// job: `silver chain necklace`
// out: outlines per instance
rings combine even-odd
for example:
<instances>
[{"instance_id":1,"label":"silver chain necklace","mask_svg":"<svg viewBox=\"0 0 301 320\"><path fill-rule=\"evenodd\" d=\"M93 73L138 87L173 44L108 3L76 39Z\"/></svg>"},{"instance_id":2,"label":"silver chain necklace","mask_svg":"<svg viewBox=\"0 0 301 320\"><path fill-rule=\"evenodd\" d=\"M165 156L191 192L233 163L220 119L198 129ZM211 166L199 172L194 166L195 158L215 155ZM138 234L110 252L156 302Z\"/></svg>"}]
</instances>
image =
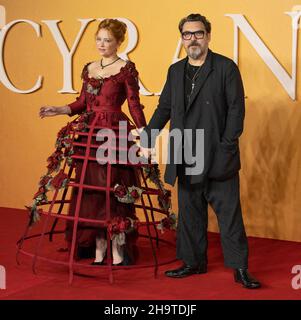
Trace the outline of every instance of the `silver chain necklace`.
<instances>
[{"instance_id":1,"label":"silver chain necklace","mask_svg":"<svg viewBox=\"0 0 301 320\"><path fill-rule=\"evenodd\" d=\"M192 88L190 94L190 96L193 92L195 85L195 80L202 66L203 65L199 66L192 79L189 78L187 74L188 79L192 82Z\"/></svg>"},{"instance_id":2,"label":"silver chain necklace","mask_svg":"<svg viewBox=\"0 0 301 320\"><path fill-rule=\"evenodd\" d=\"M199 66L197 71L195 73L192 79L189 78L186 72L186 75L187 77L192 83L191 91L188 97L188 103L190 102L191 94L192 96L195 86L195 81L198 74L201 69L201 67L204 65L200 65L202 66Z\"/></svg>"}]
</instances>

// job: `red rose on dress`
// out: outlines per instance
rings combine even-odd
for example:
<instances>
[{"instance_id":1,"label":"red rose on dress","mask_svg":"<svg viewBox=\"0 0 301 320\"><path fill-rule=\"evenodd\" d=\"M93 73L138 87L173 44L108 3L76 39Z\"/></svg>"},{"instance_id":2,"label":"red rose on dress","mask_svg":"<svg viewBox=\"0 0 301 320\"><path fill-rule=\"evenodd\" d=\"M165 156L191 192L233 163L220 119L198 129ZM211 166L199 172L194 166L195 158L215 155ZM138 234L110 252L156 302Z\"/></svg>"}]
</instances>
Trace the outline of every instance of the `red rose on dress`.
<instances>
[{"instance_id":1,"label":"red rose on dress","mask_svg":"<svg viewBox=\"0 0 301 320\"><path fill-rule=\"evenodd\" d=\"M53 161L49 163L47 167L47 168L49 171L50 172L54 171L54 170L58 167L59 163L58 161Z\"/></svg>"},{"instance_id":2,"label":"red rose on dress","mask_svg":"<svg viewBox=\"0 0 301 320\"><path fill-rule=\"evenodd\" d=\"M53 178L50 176L46 175L42 177L41 178L39 184L40 186L44 186L48 184L47 183Z\"/></svg>"},{"instance_id":3,"label":"red rose on dress","mask_svg":"<svg viewBox=\"0 0 301 320\"><path fill-rule=\"evenodd\" d=\"M127 228L127 226L126 221L122 220L121 222L120 220L119 226L119 230L120 232L124 232Z\"/></svg>"},{"instance_id":4,"label":"red rose on dress","mask_svg":"<svg viewBox=\"0 0 301 320\"><path fill-rule=\"evenodd\" d=\"M130 195L135 199L139 198L139 194L137 190L135 189L131 191Z\"/></svg>"},{"instance_id":5,"label":"red rose on dress","mask_svg":"<svg viewBox=\"0 0 301 320\"><path fill-rule=\"evenodd\" d=\"M61 188L65 179L68 179L67 173L66 175L63 171L64 170L60 170L58 174L52 179L51 184L55 189Z\"/></svg>"},{"instance_id":6,"label":"red rose on dress","mask_svg":"<svg viewBox=\"0 0 301 320\"><path fill-rule=\"evenodd\" d=\"M70 126L68 123L67 125L60 129L60 130L57 135L57 137L60 137L58 138L66 136L70 131Z\"/></svg>"},{"instance_id":7,"label":"red rose on dress","mask_svg":"<svg viewBox=\"0 0 301 320\"><path fill-rule=\"evenodd\" d=\"M124 186L120 185L116 185L114 189L114 192L116 196L120 198L124 197L127 193L127 189Z\"/></svg>"},{"instance_id":8,"label":"red rose on dress","mask_svg":"<svg viewBox=\"0 0 301 320\"><path fill-rule=\"evenodd\" d=\"M129 65L128 69L130 74L134 77L137 77L139 74L134 65Z\"/></svg>"},{"instance_id":9,"label":"red rose on dress","mask_svg":"<svg viewBox=\"0 0 301 320\"><path fill-rule=\"evenodd\" d=\"M131 221L130 223L129 219L121 217L114 217L111 222L108 226L108 230L111 237L114 234L119 234L119 233L127 231L130 227L131 225Z\"/></svg>"},{"instance_id":10,"label":"red rose on dress","mask_svg":"<svg viewBox=\"0 0 301 320\"><path fill-rule=\"evenodd\" d=\"M117 225L116 221L114 222L115 221L111 221L111 222L108 226L108 231L110 235L111 238L112 234L116 234L119 233L118 223Z\"/></svg>"},{"instance_id":11,"label":"red rose on dress","mask_svg":"<svg viewBox=\"0 0 301 320\"><path fill-rule=\"evenodd\" d=\"M171 201L170 196L171 198L171 194L170 190L165 190L165 192L161 191L159 193L158 198L159 204L161 208L165 208L166 209L170 207Z\"/></svg>"},{"instance_id":12,"label":"red rose on dress","mask_svg":"<svg viewBox=\"0 0 301 320\"><path fill-rule=\"evenodd\" d=\"M55 162L60 160L62 155L62 151L58 150L56 150L52 155L48 157L47 162Z\"/></svg>"},{"instance_id":13,"label":"red rose on dress","mask_svg":"<svg viewBox=\"0 0 301 320\"><path fill-rule=\"evenodd\" d=\"M84 113L83 115L82 113L78 119L78 123L84 122L88 120L88 115Z\"/></svg>"},{"instance_id":14,"label":"red rose on dress","mask_svg":"<svg viewBox=\"0 0 301 320\"><path fill-rule=\"evenodd\" d=\"M59 165L61 160L62 155L62 151L56 150L49 158L48 156L47 162L49 162L49 164L47 166L48 170L51 172L55 170Z\"/></svg>"},{"instance_id":15,"label":"red rose on dress","mask_svg":"<svg viewBox=\"0 0 301 320\"><path fill-rule=\"evenodd\" d=\"M45 193L46 192L46 188L45 190L44 186L41 186L38 190L34 195L33 198L36 198L40 195Z\"/></svg>"},{"instance_id":16,"label":"red rose on dress","mask_svg":"<svg viewBox=\"0 0 301 320\"><path fill-rule=\"evenodd\" d=\"M72 139L70 138L65 139L63 140L63 144L66 146L68 146L72 143Z\"/></svg>"},{"instance_id":17,"label":"red rose on dress","mask_svg":"<svg viewBox=\"0 0 301 320\"><path fill-rule=\"evenodd\" d=\"M171 228L171 223L170 219L166 218L165 217L162 221L162 224L164 228L169 229Z\"/></svg>"},{"instance_id":18,"label":"red rose on dress","mask_svg":"<svg viewBox=\"0 0 301 320\"><path fill-rule=\"evenodd\" d=\"M77 130L81 131L85 129L86 128L86 124L82 122L77 125Z\"/></svg>"},{"instance_id":19,"label":"red rose on dress","mask_svg":"<svg viewBox=\"0 0 301 320\"><path fill-rule=\"evenodd\" d=\"M161 192L160 194L161 198L165 200L169 200L170 196L171 198L171 194L170 190L165 190L165 192Z\"/></svg>"},{"instance_id":20,"label":"red rose on dress","mask_svg":"<svg viewBox=\"0 0 301 320\"><path fill-rule=\"evenodd\" d=\"M99 88L101 85L101 83L99 79L91 78L88 80L88 82L91 86L95 88Z\"/></svg>"},{"instance_id":21,"label":"red rose on dress","mask_svg":"<svg viewBox=\"0 0 301 320\"><path fill-rule=\"evenodd\" d=\"M60 163L60 161L58 159L50 157L49 159L48 157L47 161L50 163L47 166L47 168L51 171L55 170L58 166Z\"/></svg>"},{"instance_id":22,"label":"red rose on dress","mask_svg":"<svg viewBox=\"0 0 301 320\"><path fill-rule=\"evenodd\" d=\"M66 157L70 155L70 152L72 152L72 148L70 147L66 147L64 152L64 156Z\"/></svg>"}]
</instances>

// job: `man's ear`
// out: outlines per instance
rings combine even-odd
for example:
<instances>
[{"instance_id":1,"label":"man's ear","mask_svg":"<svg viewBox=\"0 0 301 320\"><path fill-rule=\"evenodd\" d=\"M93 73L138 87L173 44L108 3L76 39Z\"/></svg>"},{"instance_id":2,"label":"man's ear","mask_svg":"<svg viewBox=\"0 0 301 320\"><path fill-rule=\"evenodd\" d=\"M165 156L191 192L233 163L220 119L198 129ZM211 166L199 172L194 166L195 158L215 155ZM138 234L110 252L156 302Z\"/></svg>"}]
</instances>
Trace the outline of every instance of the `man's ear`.
<instances>
[{"instance_id":1,"label":"man's ear","mask_svg":"<svg viewBox=\"0 0 301 320\"><path fill-rule=\"evenodd\" d=\"M209 33L207 34L208 40L209 43L211 40L211 33Z\"/></svg>"}]
</instances>

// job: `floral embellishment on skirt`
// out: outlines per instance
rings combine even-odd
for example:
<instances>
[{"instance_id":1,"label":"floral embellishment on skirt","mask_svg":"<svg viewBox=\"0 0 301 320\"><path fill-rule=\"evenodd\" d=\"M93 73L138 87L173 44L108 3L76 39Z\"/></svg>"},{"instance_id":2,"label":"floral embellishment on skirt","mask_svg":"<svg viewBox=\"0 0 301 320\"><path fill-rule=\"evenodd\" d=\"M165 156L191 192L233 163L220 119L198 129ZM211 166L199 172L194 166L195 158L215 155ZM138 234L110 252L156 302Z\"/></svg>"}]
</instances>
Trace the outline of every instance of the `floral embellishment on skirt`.
<instances>
[{"instance_id":1,"label":"floral embellishment on skirt","mask_svg":"<svg viewBox=\"0 0 301 320\"><path fill-rule=\"evenodd\" d=\"M69 178L67 174L65 174L61 166L64 159L68 160L66 165L71 166L73 161L72 156L74 153L73 146L72 146L74 137L73 134L75 130L83 132L87 131L88 127L88 122L90 115L94 112L85 112L77 118L65 126L58 132L55 144L56 149L47 159L47 173L40 178L38 190L33 197L33 202L31 206L25 206L29 212L29 226L31 226L35 223L40 220L40 216L44 210L38 208L39 205L48 203L48 199L46 193L51 190L57 190L65 188L69 182Z\"/></svg>"},{"instance_id":2,"label":"floral embellishment on skirt","mask_svg":"<svg viewBox=\"0 0 301 320\"><path fill-rule=\"evenodd\" d=\"M176 230L177 224L177 218L175 214L176 213L171 213L166 217L160 221L161 222L157 225L157 229L159 229L163 234L165 229L170 230Z\"/></svg>"},{"instance_id":3,"label":"floral embellishment on skirt","mask_svg":"<svg viewBox=\"0 0 301 320\"><path fill-rule=\"evenodd\" d=\"M135 186L127 187L122 185L116 184L114 187L114 194L120 202L125 203L134 203L141 195L144 190L140 188Z\"/></svg>"},{"instance_id":4,"label":"floral embellishment on skirt","mask_svg":"<svg viewBox=\"0 0 301 320\"><path fill-rule=\"evenodd\" d=\"M139 223L139 222L138 218L132 219L134 218L126 217L126 218L118 216L113 218L108 225L108 232L111 239L112 240L116 240L119 245L124 245L125 243L125 239L126 239L125 235L134 231L138 229Z\"/></svg>"}]
</instances>

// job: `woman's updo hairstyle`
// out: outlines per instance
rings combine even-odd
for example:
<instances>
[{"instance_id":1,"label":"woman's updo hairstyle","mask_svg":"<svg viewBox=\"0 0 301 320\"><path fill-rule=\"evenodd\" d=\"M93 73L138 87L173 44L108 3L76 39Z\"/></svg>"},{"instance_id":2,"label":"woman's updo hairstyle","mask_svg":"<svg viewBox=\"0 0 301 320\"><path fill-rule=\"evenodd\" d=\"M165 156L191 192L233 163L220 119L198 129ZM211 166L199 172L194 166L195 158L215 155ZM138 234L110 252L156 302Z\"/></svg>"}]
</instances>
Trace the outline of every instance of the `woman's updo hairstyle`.
<instances>
[{"instance_id":1,"label":"woman's updo hairstyle","mask_svg":"<svg viewBox=\"0 0 301 320\"><path fill-rule=\"evenodd\" d=\"M99 25L96 33L95 35L96 37L100 29L105 29L109 30L117 41L118 42L122 43L124 41L127 28L126 24L116 19L106 19L102 21L101 21Z\"/></svg>"}]
</instances>

